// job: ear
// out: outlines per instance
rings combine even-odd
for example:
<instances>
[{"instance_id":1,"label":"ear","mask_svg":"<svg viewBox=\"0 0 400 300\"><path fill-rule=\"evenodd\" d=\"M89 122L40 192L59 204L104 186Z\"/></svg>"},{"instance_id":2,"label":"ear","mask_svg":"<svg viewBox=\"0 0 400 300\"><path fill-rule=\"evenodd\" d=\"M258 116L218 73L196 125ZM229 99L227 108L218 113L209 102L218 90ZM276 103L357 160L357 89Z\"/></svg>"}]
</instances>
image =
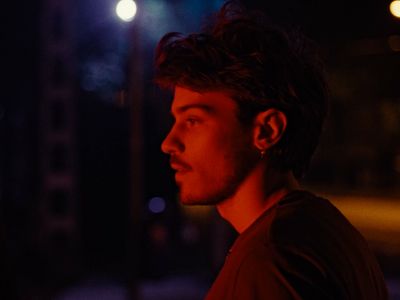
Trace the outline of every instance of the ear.
<instances>
[{"instance_id":1,"label":"ear","mask_svg":"<svg viewBox=\"0 0 400 300\"><path fill-rule=\"evenodd\" d=\"M261 151L267 150L277 143L281 138L286 129L287 123L287 118L285 114L277 109L272 108L265 111L259 113L255 118L253 126L253 139L255 147Z\"/></svg>"}]
</instances>

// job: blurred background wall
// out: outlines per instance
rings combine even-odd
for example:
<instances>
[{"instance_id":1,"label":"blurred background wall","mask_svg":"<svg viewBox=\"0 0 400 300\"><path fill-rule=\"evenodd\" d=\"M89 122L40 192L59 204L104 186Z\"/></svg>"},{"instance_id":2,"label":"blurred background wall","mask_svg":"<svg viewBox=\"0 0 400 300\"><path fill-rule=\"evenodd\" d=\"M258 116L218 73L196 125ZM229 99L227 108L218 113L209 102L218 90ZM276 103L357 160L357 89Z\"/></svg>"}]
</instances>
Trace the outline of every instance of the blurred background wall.
<instances>
[{"instance_id":1,"label":"blurred background wall","mask_svg":"<svg viewBox=\"0 0 400 300\"><path fill-rule=\"evenodd\" d=\"M187 33L198 30L209 14L221 7L222 0L205 1L157 0L137 1L137 13L133 20L124 23L115 12L117 0L39 0L5 4L2 14L2 89L0 106L1 256L3 293L10 299L202 299L236 234L220 219L212 208L181 207L176 199L176 191L167 158L159 152L160 144L170 125L169 110L171 95L156 88L152 81L154 47L164 33L171 31ZM331 111L321 143L304 184L332 200L366 236L377 256L387 279L393 300L400 298L400 20L389 12L390 0L340 1L250 1L242 1L249 7L263 10L274 20L282 25L300 29L319 44L326 63L331 91Z\"/></svg>"}]
</instances>

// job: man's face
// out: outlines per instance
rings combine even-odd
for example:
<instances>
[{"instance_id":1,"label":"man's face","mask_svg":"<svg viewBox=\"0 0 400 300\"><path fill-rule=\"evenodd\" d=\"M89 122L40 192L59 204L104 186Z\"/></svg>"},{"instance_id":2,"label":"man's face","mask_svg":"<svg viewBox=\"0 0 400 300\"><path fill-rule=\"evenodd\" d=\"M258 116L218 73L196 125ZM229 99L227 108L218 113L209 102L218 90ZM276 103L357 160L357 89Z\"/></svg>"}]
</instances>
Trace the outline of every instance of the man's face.
<instances>
[{"instance_id":1,"label":"man's face","mask_svg":"<svg viewBox=\"0 0 400 300\"><path fill-rule=\"evenodd\" d=\"M232 196L236 191L240 184L257 162L259 155L253 146L251 128L245 129L239 122L237 118L237 104L224 92L210 92L198 93L184 87L176 87L171 111L175 119L175 123L162 144L162 151L170 155L171 166L175 171L175 179L179 187L181 202L185 204L216 204Z\"/></svg>"}]
</instances>

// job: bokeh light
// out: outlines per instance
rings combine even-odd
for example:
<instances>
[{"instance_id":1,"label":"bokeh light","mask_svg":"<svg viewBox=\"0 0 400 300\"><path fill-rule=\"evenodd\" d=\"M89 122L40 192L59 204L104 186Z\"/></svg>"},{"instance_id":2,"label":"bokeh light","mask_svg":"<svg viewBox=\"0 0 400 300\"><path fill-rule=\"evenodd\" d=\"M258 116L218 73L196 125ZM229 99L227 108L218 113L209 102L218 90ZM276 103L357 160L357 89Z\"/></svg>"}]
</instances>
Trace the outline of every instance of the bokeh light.
<instances>
[{"instance_id":1,"label":"bokeh light","mask_svg":"<svg viewBox=\"0 0 400 300\"><path fill-rule=\"evenodd\" d=\"M116 12L119 18L125 22L129 22L133 20L135 16L137 11L137 7L135 2L132 0L122 0L117 3L116 8Z\"/></svg>"},{"instance_id":2,"label":"bokeh light","mask_svg":"<svg viewBox=\"0 0 400 300\"><path fill-rule=\"evenodd\" d=\"M394 17L400 18L400 0L394 0L396 1L392 1L390 5L390 11Z\"/></svg>"},{"instance_id":3,"label":"bokeh light","mask_svg":"<svg viewBox=\"0 0 400 300\"><path fill-rule=\"evenodd\" d=\"M154 197L150 199L148 203L148 209L153 213L160 213L164 211L166 207L166 203L164 199L160 197Z\"/></svg>"}]
</instances>

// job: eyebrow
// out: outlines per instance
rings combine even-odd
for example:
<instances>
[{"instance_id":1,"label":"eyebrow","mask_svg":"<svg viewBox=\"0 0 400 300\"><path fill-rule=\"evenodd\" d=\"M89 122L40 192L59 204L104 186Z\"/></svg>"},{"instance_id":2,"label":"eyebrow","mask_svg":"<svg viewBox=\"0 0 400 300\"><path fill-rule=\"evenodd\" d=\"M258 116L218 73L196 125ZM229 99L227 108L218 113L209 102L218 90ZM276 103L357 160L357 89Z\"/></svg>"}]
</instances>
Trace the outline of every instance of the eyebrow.
<instances>
[{"instance_id":1,"label":"eyebrow","mask_svg":"<svg viewBox=\"0 0 400 300\"><path fill-rule=\"evenodd\" d=\"M190 104L181 106L176 109L176 113L180 114L185 112L191 109L198 109L203 111L209 113L213 112L214 110L210 105L202 104L198 104L194 103L196 104ZM171 111L171 114L174 115L173 111Z\"/></svg>"}]
</instances>

